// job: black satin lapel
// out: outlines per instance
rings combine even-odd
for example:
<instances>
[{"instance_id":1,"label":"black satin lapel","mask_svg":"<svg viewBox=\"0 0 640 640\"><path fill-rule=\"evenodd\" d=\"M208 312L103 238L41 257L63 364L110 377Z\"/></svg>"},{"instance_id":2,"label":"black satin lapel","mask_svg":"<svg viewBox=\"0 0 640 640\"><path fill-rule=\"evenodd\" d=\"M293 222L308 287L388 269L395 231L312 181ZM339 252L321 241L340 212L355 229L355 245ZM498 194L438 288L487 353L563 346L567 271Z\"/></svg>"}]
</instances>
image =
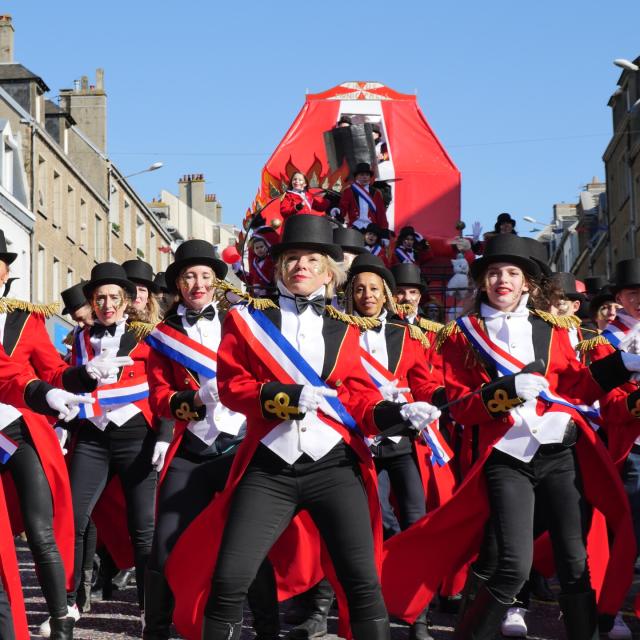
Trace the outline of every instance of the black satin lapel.
<instances>
[{"instance_id":1,"label":"black satin lapel","mask_svg":"<svg viewBox=\"0 0 640 640\"><path fill-rule=\"evenodd\" d=\"M532 326L532 336L535 359L543 359L545 366L545 372L548 367L550 356L550 349L553 327L538 316L530 313L529 320Z\"/></svg>"},{"instance_id":2,"label":"black satin lapel","mask_svg":"<svg viewBox=\"0 0 640 640\"><path fill-rule=\"evenodd\" d=\"M10 356L13 352L19 340L23 328L29 317L29 312L18 310L7 313L7 315L4 330L3 343L3 347L6 353Z\"/></svg>"},{"instance_id":3,"label":"black satin lapel","mask_svg":"<svg viewBox=\"0 0 640 640\"><path fill-rule=\"evenodd\" d=\"M263 310L262 312L274 325L280 333L282 324L281 321L281 312L279 308L274 308L270 307Z\"/></svg>"},{"instance_id":4,"label":"black satin lapel","mask_svg":"<svg viewBox=\"0 0 640 640\"><path fill-rule=\"evenodd\" d=\"M321 377L324 381L328 378L335 366L343 341L349 326L345 323L331 318L325 315L323 318L323 323L322 336L324 340L325 348L323 367Z\"/></svg>"},{"instance_id":5,"label":"black satin lapel","mask_svg":"<svg viewBox=\"0 0 640 640\"><path fill-rule=\"evenodd\" d=\"M170 327L185 335L187 335L182 322L182 317L177 314L169 316L164 319L164 323Z\"/></svg>"},{"instance_id":6,"label":"black satin lapel","mask_svg":"<svg viewBox=\"0 0 640 640\"><path fill-rule=\"evenodd\" d=\"M117 357L128 356L138 344L138 341L134 332L127 328L121 338L118 350Z\"/></svg>"},{"instance_id":7,"label":"black satin lapel","mask_svg":"<svg viewBox=\"0 0 640 640\"><path fill-rule=\"evenodd\" d=\"M388 365L388 369L391 373L395 373L401 358L405 335L405 328L403 325L387 322L385 325L385 334L387 350Z\"/></svg>"}]
</instances>

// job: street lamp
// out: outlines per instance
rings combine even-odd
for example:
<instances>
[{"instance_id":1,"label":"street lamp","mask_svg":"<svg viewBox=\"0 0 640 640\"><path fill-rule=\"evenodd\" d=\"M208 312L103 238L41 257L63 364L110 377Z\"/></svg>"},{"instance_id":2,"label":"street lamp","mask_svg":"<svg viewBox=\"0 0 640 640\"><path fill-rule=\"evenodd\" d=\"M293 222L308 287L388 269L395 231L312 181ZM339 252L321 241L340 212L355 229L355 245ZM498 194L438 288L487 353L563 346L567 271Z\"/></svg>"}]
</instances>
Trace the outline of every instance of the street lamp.
<instances>
[{"instance_id":1,"label":"street lamp","mask_svg":"<svg viewBox=\"0 0 640 640\"><path fill-rule=\"evenodd\" d=\"M123 176L124 179L129 178L143 173L156 171L164 166L162 161L155 162L145 169Z\"/></svg>"},{"instance_id":2,"label":"street lamp","mask_svg":"<svg viewBox=\"0 0 640 640\"><path fill-rule=\"evenodd\" d=\"M613 61L613 64L625 70L635 72L639 71L640 67L634 63L626 59L618 58Z\"/></svg>"}]
</instances>

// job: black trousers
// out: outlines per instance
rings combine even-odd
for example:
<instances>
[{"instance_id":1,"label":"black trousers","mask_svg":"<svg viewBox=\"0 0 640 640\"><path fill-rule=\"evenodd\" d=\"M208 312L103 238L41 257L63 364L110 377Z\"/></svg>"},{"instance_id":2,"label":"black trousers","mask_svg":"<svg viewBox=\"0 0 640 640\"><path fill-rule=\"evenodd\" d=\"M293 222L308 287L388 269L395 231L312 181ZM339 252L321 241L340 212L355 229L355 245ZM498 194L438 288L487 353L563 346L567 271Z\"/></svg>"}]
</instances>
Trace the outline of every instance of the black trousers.
<instances>
[{"instance_id":1,"label":"black trousers","mask_svg":"<svg viewBox=\"0 0 640 640\"><path fill-rule=\"evenodd\" d=\"M84 537L92 511L112 475L117 473L122 484L126 505L128 530L133 544L139 605L143 607L144 572L151 550L154 527L155 494L157 482L157 473L150 464L156 437L148 428L143 438L135 437L129 438L123 437L128 427L140 434L138 421L143 418L136 416L122 427L109 424L104 432L88 421L83 421L79 428L70 466L70 478L73 502L75 530L74 589L67 597L70 604L75 603L75 595L81 582L83 561Z\"/></svg>"},{"instance_id":2,"label":"black trousers","mask_svg":"<svg viewBox=\"0 0 640 640\"><path fill-rule=\"evenodd\" d=\"M242 607L248 588L270 548L298 511L307 510L317 526L331 556L338 578L345 590L352 621L361 622L385 617L386 613L374 560L373 540L367 498L355 455L346 444L341 443L316 463L305 455L291 466L261 444L235 492L223 535L210 595L205 611L207 617L234 624L242 619Z\"/></svg>"},{"instance_id":3,"label":"black trousers","mask_svg":"<svg viewBox=\"0 0 640 640\"><path fill-rule=\"evenodd\" d=\"M534 512L537 505L546 516L559 580L563 594L584 593L591 587L585 543L590 519L590 509L583 497L581 479L573 447L558 445L542 445L530 463L525 463L497 450L493 451L485 464L484 472L486 478L491 515L480 556L473 569L476 573L487 580L487 586L498 600L511 603L529 576L533 558L534 526Z\"/></svg>"},{"instance_id":4,"label":"black trousers","mask_svg":"<svg viewBox=\"0 0 640 640\"><path fill-rule=\"evenodd\" d=\"M37 573L50 616L55 617L65 616L67 612L65 571L54 535L53 522L53 505L51 491L41 463L26 425L21 418L6 427L2 433L18 443L18 448L4 467L2 473L11 473L17 492L29 546L33 555Z\"/></svg>"}]
</instances>

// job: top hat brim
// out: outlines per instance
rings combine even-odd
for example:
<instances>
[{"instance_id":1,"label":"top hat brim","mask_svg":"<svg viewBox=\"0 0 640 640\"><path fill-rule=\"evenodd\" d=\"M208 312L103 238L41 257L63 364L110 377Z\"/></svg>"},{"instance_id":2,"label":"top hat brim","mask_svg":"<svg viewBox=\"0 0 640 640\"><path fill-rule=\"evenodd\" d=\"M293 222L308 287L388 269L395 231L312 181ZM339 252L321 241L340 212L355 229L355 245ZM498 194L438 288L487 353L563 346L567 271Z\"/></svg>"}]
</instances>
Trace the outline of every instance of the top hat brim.
<instances>
[{"instance_id":1,"label":"top hat brim","mask_svg":"<svg viewBox=\"0 0 640 640\"><path fill-rule=\"evenodd\" d=\"M470 266L470 274L475 280L492 264L502 262L515 264L523 270L528 275L535 278L540 278L541 274L540 266L533 260L520 255L506 254L495 254L488 256L483 256L473 261Z\"/></svg>"},{"instance_id":2,"label":"top hat brim","mask_svg":"<svg viewBox=\"0 0 640 640\"><path fill-rule=\"evenodd\" d=\"M395 288L402 287L408 287L420 289L421 293L425 293L428 289L428 285L422 280L418 283L413 281L403 281L395 280Z\"/></svg>"},{"instance_id":3,"label":"top hat brim","mask_svg":"<svg viewBox=\"0 0 640 640\"><path fill-rule=\"evenodd\" d=\"M84 306L88 302L84 302L86 303L69 306L64 306L64 307L61 312L62 315L69 315L76 311L78 309Z\"/></svg>"},{"instance_id":4,"label":"top hat brim","mask_svg":"<svg viewBox=\"0 0 640 640\"><path fill-rule=\"evenodd\" d=\"M631 289L640 288L640 282L635 282L633 281L620 284L616 284L614 283L610 285L611 291L614 295L625 289Z\"/></svg>"},{"instance_id":5,"label":"top hat brim","mask_svg":"<svg viewBox=\"0 0 640 640\"><path fill-rule=\"evenodd\" d=\"M361 273L373 273L381 277L388 285L392 292L394 291L396 286L395 279L390 270L383 265L367 264L362 264L364 265L353 266L349 269L347 281L351 281L355 276Z\"/></svg>"},{"instance_id":6,"label":"top hat brim","mask_svg":"<svg viewBox=\"0 0 640 640\"><path fill-rule=\"evenodd\" d=\"M615 293L608 291L610 292L605 292L595 295L589 302L589 311L591 315L594 315L603 304L611 302L615 302Z\"/></svg>"},{"instance_id":7,"label":"top hat brim","mask_svg":"<svg viewBox=\"0 0 640 640\"><path fill-rule=\"evenodd\" d=\"M361 246L349 245L340 245L341 249L348 252L358 255L364 254L369 252L365 247Z\"/></svg>"},{"instance_id":8,"label":"top hat brim","mask_svg":"<svg viewBox=\"0 0 640 640\"><path fill-rule=\"evenodd\" d=\"M82 290L88 302L91 298L92 294L95 289L102 285L113 284L120 286L127 292L132 299L135 299L137 295L137 290L135 285L131 280L114 277L107 277L89 281L84 285Z\"/></svg>"},{"instance_id":9,"label":"top hat brim","mask_svg":"<svg viewBox=\"0 0 640 640\"><path fill-rule=\"evenodd\" d=\"M4 262L8 265L12 264L15 260L17 257L17 253L9 252L2 252L4 253L0 253L0 260Z\"/></svg>"},{"instance_id":10,"label":"top hat brim","mask_svg":"<svg viewBox=\"0 0 640 640\"><path fill-rule=\"evenodd\" d=\"M338 245L300 241L295 242L279 243L271 248L271 253L274 259L277 259L280 255L289 250L300 249L307 250L327 255L338 262L343 261L344 257L342 247Z\"/></svg>"},{"instance_id":11,"label":"top hat brim","mask_svg":"<svg viewBox=\"0 0 640 640\"><path fill-rule=\"evenodd\" d=\"M171 263L167 268L165 274L165 279L167 287L169 293L176 294L179 292L175 282L182 270L187 267L197 265L209 266L213 269L214 273L219 280L223 280L227 274L228 266L225 262L216 258L208 257L201 257L193 256Z\"/></svg>"},{"instance_id":12,"label":"top hat brim","mask_svg":"<svg viewBox=\"0 0 640 640\"><path fill-rule=\"evenodd\" d=\"M155 294L159 294L161 292L161 288L157 284L150 280L133 276L130 276L128 279L135 284L139 284L146 287L151 292Z\"/></svg>"}]
</instances>

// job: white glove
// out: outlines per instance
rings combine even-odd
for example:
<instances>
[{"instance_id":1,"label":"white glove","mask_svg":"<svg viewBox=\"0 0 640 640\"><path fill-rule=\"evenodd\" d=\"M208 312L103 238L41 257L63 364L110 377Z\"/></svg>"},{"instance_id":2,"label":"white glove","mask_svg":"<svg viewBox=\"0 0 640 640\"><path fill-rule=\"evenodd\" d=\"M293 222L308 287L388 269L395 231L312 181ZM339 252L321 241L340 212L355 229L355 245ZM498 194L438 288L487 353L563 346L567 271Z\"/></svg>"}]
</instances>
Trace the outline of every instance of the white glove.
<instances>
[{"instance_id":1,"label":"white glove","mask_svg":"<svg viewBox=\"0 0 640 640\"><path fill-rule=\"evenodd\" d=\"M67 430L61 427L57 426L54 429L54 430L62 451L63 455L66 455L67 451L64 446L66 442L68 435Z\"/></svg>"},{"instance_id":2,"label":"white glove","mask_svg":"<svg viewBox=\"0 0 640 640\"><path fill-rule=\"evenodd\" d=\"M76 395L61 389L53 388L48 391L45 396L45 400L50 408L58 413L58 418L66 422L70 421L78 415L80 404L93 404L95 400L89 396L84 396Z\"/></svg>"},{"instance_id":3,"label":"white glove","mask_svg":"<svg viewBox=\"0 0 640 640\"><path fill-rule=\"evenodd\" d=\"M426 428L430 424L439 418L441 414L440 410L435 406L423 401L419 401L406 404L400 408L400 413L403 419L410 422L413 428L420 432Z\"/></svg>"},{"instance_id":4,"label":"white glove","mask_svg":"<svg viewBox=\"0 0 640 640\"><path fill-rule=\"evenodd\" d=\"M169 443L162 441L157 441L154 446L154 450L152 456L151 462L156 471L159 472L163 469L167 452L169 447Z\"/></svg>"},{"instance_id":5,"label":"white glove","mask_svg":"<svg viewBox=\"0 0 640 640\"><path fill-rule=\"evenodd\" d=\"M640 354L640 335L634 335L629 341L625 349L628 353L636 355Z\"/></svg>"},{"instance_id":6,"label":"white glove","mask_svg":"<svg viewBox=\"0 0 640 640\"><path fill-rule=\"evenodd\" d=\"M395 402L397 401L400 394L407 393L411 390L407 387L397 387L399 380L393 380L380 386L379 390L384 400Z\"/></svg>"},{"instance_id":7,"label":"white glove","mask_svg":"<svg viewBox=\"0 0 640 640\"><path fill-rule=\"evenodd\" d=\"M623 364L628 371L638 373L636 372L640 372L640 355L623 351L621 353Z\"/></svg>"},{"instance_id":8,"label":"white glove","mask_svg":"<svg viewBox=\"0 0 640 640\"><path fill-rule=\"evenodd\" d=\"M198 395L202 403L206 405L216 405L219 401L219 397L216 378L212 378L205 383L198 391Z\"/></svg>"},{"instance_id":9,"label":"white glove","mask_svg":"<svg viewBox=\"0 0 640 640\"><path fill-rule=\"evenodd\" d=\"M517 395L525 401L536 399L541 392L547 390L549 387L549 382L543 376L535 374L524 373L515 376L515 390Z\"/></svg>"},{"instance_id":10,"label":"white glove","mask_svg":"<svg viewBox=\"0 0 640 640\"><path fill-rule=\"evenodd\" d=\"M479 241L482 230L482 226L480 222L477 221L472 224L472 235L473 239L475 242Z\"/></svg>"},{"instance_id":11,"label":"white glove","mask_svg":"<svg viewBox=\"0 0 640 640\"><path fill-rule=\"evenodd\" d=\"M116 357L116 349L104 349L102 353L95 357L86 364L85 368L90 377L99 382L103 382L106 380L117 376L120 368L124 366L129 366L133 364L133 360L129 356Z\"/></svg>"},{"instance_id":12,"label":"white glove","mask_svg":"<svg viewBox=\"0 0 640 640\"><path fill-rule=\"evenodd\" d=\"M304 385L299 398L299 409L301 413L307 413L312 411L316 411L321 402L324 397L337 397L337 390L325 387L315 387L311 385Z\"/></svg>"}]
</instances>

